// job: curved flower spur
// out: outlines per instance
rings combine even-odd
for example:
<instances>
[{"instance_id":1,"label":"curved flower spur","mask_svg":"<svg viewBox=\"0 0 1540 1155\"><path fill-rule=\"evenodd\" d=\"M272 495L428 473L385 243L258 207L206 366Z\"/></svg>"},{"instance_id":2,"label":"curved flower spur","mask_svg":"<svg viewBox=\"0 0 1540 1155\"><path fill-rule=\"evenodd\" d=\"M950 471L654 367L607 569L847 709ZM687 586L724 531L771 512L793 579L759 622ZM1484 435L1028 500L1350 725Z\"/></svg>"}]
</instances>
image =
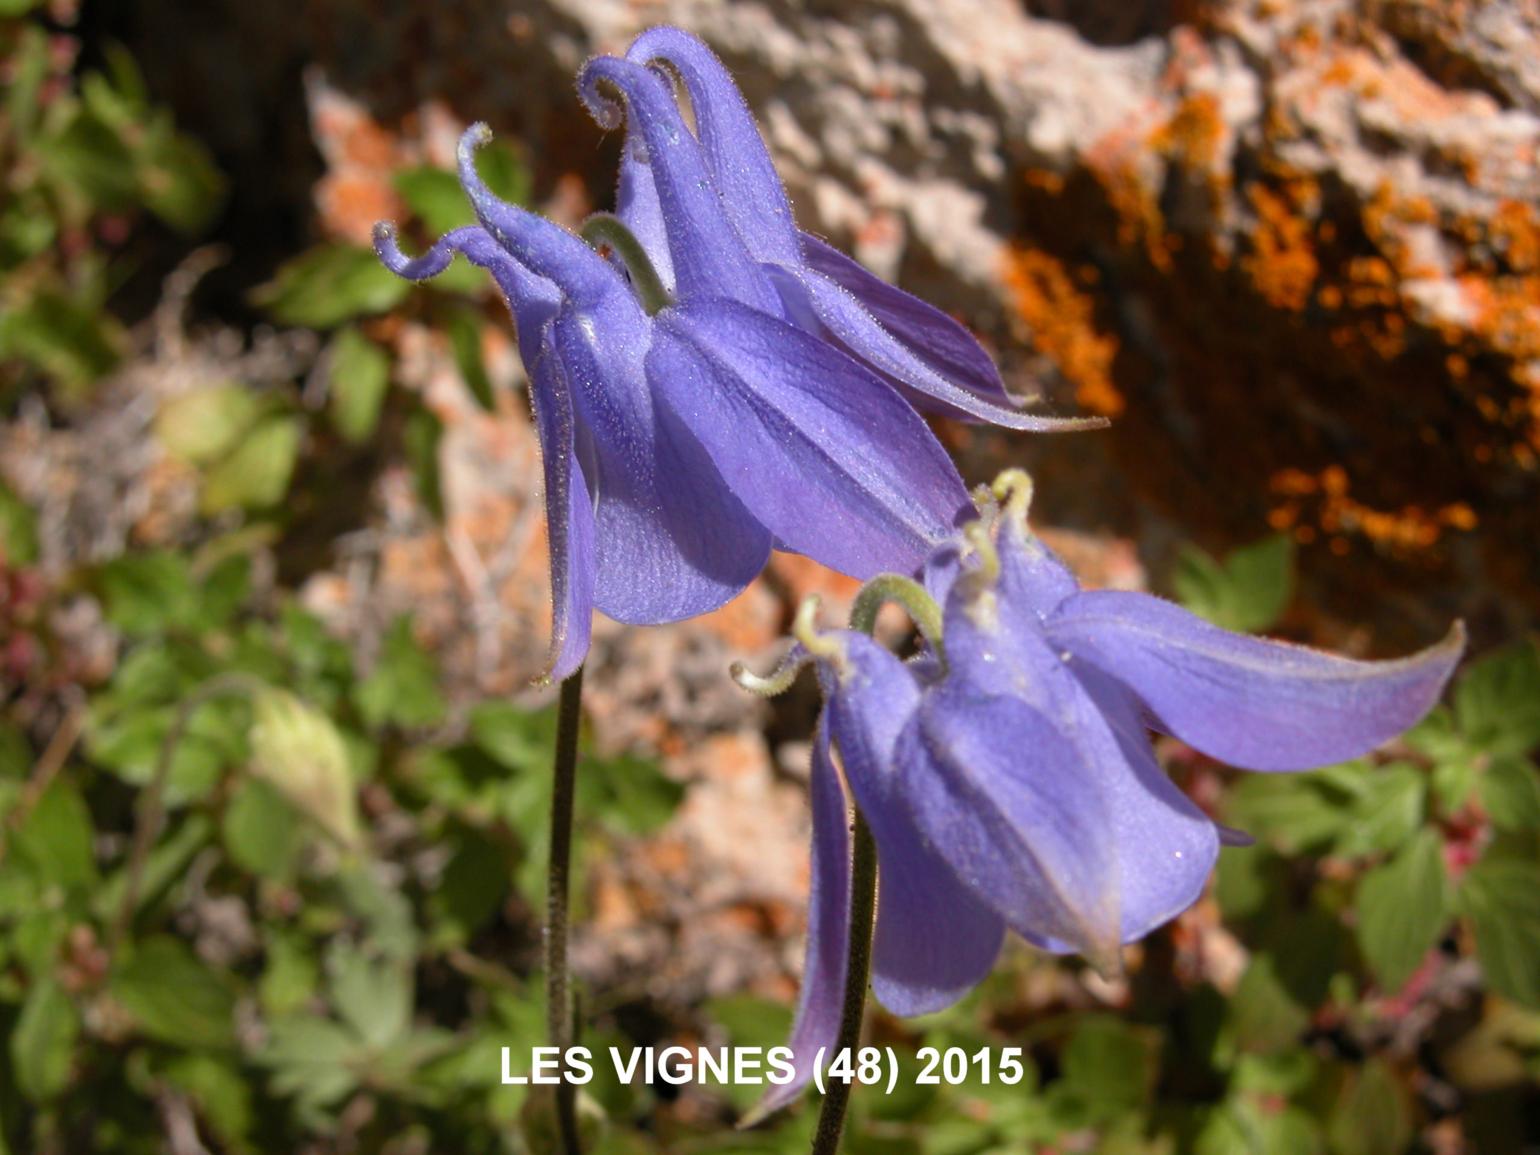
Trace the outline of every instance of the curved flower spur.
<instances>
[{"instance_id":1,"label":"curved flower spur","mask_svg":"<svg viewBox=\"0 0 1540 1155\"><path fill-rule=\"evenodd\" d=\"M1026 525L1031 482L1015 470L997 480L987 511L927 563L920 618L933 619L929 651L907 664L857 630L818 633L804 613L790 663L816 662L825 698L813 758L813 894L803 991L793 1038L800 1081L774 1091L763 1110L789 1102L811 1072L809 1057L835 1040L846 981L850 858L844 786L871 827L880 881L872 961L874 992L887 1009L903 1016L937 1011L956 1001L989 971L1007 928L1048 951L1082 954L1104 972L1118 969L1120 946L1149 934L1198 900L1221 843L1240 837L1218 826L1176 788L1154 758L1148 728L1175 736L1206 755L1243 769L1299 771L1361 756L1413 725L1435 704L1464 647L1462 626L1435 647L1396 661L1364 662L1225 631L1158 597L1121 591L1087 591ZM753 689L769 684L738 674Z\"/></svg>"},{"instance_id":2,"label":"curved flower spur","mask_svg":"<svg viewBox=\"0 0 1540 1155\"><path fill-rule=\"evenodd\" d=\"M788 321L856 357L923 412L1029 431L1058 432L1104 427L1103 418L1058 418L1023 412L1008 392L991 357L966 328L930 304L881 280L848 256L796 226L786 193L747 105L724 65L704 42L677 27L659 26L638 35L626 54L627 61L673 70L689 98L705 165L720 196L726 216L745 247L775 287ZM622 159L616 213L647 250L666 282L671 275L668 242L674 231L659 190L666 176L654 150L649 127L633 108ZM579 87L596 118L607 127L616 124L615 106L597 97L590 80L614 67L602 56L586 65Z\"/></svg>"},{"instance_id":3,"label":"curved flower spur","mask_svg":"<svg viewBox=\"0 0 1540 1155\"><path fill-rule=\"evenodd\" d=\"M583 233L608 256L559 226L494 197L475 172L474 151L490 134L477 124L460 141L458 173L480 223L447 234L420 258L403 255L390 225L376 226L379 258L400 276L419 281L438 275L458 252L493 275L514 316L543 454L554 604L549 677L563 679L580 665L587 651L591 609L632 624L664 623L707 612L730 600L761 570L772 547L796 551L854 577L918 568L929 550L950 533L969 503L957 470L907 398L927 397L943 411L1027 429L1076 429L1101 423L1024 416L987 399L994 366L960 326L896 289L871 289L880 316L918 318L916 352L899 355L897 341L857 307L865 322L823 330L788 305L788 282L817 276L761 257L791 257L771 239L792 227L784 195L742 100L708 49L673 29L659 29L639 39L632 55L661 43L688 75L712 78L694 104L707 146L690 131L664 78L637 61L598 56L579 75L583 99L606 124L626 117L629 136L620 184L620 216L592 218ZM753 138L741 171L723 169L722 123ZM956 364L963 385L950 383L921 359ZM845 279L875 281L847 260ZM809 297L836 293L833 280ZM751 210L767 213L756 231Z\"/></svg>"}]
</instances>

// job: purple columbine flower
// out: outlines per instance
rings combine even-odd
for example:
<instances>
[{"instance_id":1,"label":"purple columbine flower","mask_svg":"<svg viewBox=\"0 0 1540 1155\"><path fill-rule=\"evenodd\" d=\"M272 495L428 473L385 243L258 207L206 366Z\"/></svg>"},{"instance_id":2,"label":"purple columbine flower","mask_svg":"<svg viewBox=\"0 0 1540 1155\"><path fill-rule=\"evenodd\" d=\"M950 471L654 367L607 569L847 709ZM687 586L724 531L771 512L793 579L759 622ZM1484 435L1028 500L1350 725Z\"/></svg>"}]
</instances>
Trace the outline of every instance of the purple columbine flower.
<instances>
[{"instance_id":1,"label":"purple columbine flower","mask_svg":"<svg viewBox=\"0 0 1540 1155\"><path fill-rule=\"evenodd\" d=\"M414 281L436 276L458 252L492 273L513 312L542 450L554 604L550 677L573 673L586 655L592 609L626 623L653 624L688 618L723 605L759 573L773 547L799 552L853 577L917 568L968 507L966 491L946 452L889 377L796 322L772 268L745 241L751 205L767 213L766 236L789 223L784 196L760 144L723 191L701 141L690 131L664 78L641 63L606 55L587 62L579 77L580 92L591 109L609 122L625 114L631 132L619 219L600 215L584 233L610 249L608 258L573 233L493 196L475 172L474 151L490 134L475 125L459 144L459 175L480 223L448 233L420 258L404 256L389 225L376 226L376 249L388 268ZM1032 420L1025 427L1077 428L1087 423ZM695 107L702 124L714 123L708 94ZM637 179L637 154L645 153L645 181Z\"/></svg>"},{"instance_id":2,"label":"purple columbine flower","mask_svg":"<svg viewBox=\"0 0 1540 1155\"><path fill-rule=\"evenodd\" d=\"M778 292L789 321L858 358L923 411L1023 430L1058 431L1099 427L1098 419L1061 419L1023 412L1006 388L991 357L967 329L935 307L883 281L853 259L796 226L788 199L748 106L722 63L703 41L678 28L659 25L636 37L625 59L654 67L666 65L678 75L688 95L705 163L729 221ZM621 165L616 212L647 249L664 280L669 279L671 226L659 197L659 173L647 127L633 112ZM604 126L618 123L612 105L589 98L589 106Z\"/></svg>"},{"instance_id":3,"label":"purple columbine flower","mask_svg":"<svg viewBox=\"0 0 1540 1155\"><path fill-rule=\"evenodd\" d=\"M872 960L874 994L900 1016L933 1012L954 1002L989 972L1007 928L1048 951L1083 954L1102 970L1117 970L1119 949L1175 917L1199 898L1221 843L1245 837L1219 827L1175 787L1155 759L1148 730L1171 734L1219 761L1258 771L1304 770L1361 756L1414 724L1434 705L1464 646L1459 624L1442 643L1404 660L1365 662L1225 631L1160 598L1139 593L1082 590L1066 566L1027 529L1030 481L1013 471L995 484L999 501L926 564L926 586L943 606L941 635L919 659L905 663L861 632L816 633L805 613L792 661L815 660L826 699L812 757L813 871L806 968L793 1040L801 1079L772 1093L763 1110L789 1102L811 1073L811 1056L836 1038L845 981L850 857L844 789L830 749L838 748L844 783L869 824L878 853L879 894Z\"/></svg>"}]
</instances>

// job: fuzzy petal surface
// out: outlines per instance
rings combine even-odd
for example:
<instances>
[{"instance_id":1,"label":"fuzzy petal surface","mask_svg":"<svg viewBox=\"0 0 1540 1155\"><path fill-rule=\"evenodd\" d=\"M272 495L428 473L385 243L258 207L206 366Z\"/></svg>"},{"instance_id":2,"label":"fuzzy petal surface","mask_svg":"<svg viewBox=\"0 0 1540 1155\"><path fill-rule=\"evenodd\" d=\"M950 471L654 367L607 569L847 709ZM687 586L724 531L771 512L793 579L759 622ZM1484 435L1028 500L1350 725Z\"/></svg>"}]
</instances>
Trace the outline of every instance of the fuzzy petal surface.
<instances>
[{"instance_id":1,"label":"fuzzy petal surface","mask_svg":"<svg viewBox=\"0 0 1540 1155\"><path fill-rule=\"evenodd\" d=\"M626 294L589 313L563 313L552 325L552 354L560 360L594 465L587 479L595 495L595 606L610 617L630 624L655 624L688 618L719 607L743 589L769 560L770 534L729 490L700 444L665 408L656 405L640 364L648 340L648 324Z\"/></svg>"},{"instance_id":2,"label":"fuzzy petal surface","mask_svg":"<svg viewBox=\"0 0 1540 1155\"><path fill-rule=\"evenodd\" d=\"M678 73L688 93L705 162L722 199L727 215L755 259L787 264L800 262L800 245L789 201L749 108L727 69L704 42L679 28L659 25L640 34L629 48L626 59L642 64L665 63Z\"/></svg>"},{"instance_id":3,"label":"fuzzy petal surface","mask_svg":"<svg viewBox=\"0 0 1540 1155\"><path fill-rule=\"evenodd\" d=\"M921 687L911 668L863 634L843 634L846 657L842 670L825 677L828 726L837 745L852 792L871 829L878 853L879 887L872 965L873 988L880 1002L893 1013L906 1016L933 1012L954 1004L987 974L998 955L1005 923L928 844L893 768L898 740L921 701Z\"/></svg>"},{"instance_id":4,"label":"fuzzy petal surface","mask_svg":"<svg viewBox=\"0 0 1540 1155\"><path fill-rule=\"evenodd\" d=\"M699 301L666 310L659 315L646 371L653 390L697 437L731 489L778 540L832 568L857 577L918 570L930 548L949 535L959 515L971 507L956 468L921 418L889 388L845 355L784 322L731 301Z\"/></svg>"},{"instance_id":5,"label":"fuzzy petal surface","mask_svg":"<svg viewBox=\"0 0 1540 1155\"><path fill-rule=\"evenodd\" d=\"M1411 657L1390 661L1357 661L1285 643L1225 631L1172 603L1147 595L1114 591L1088 591L1066 600L1047 623L1051 642L1130 688L1152 714L1158 727L1216 759L1248 769L1281 771L1309 769L1361 756L1415 724L1436 703L1464 648L1464 631L1458 624L1444 641Z\"/></svg>"},{"instance_id":6,"label":"fuzzy petal surface","mask_svg":"<svg viewBox=\"0 0 1540 1155\"><path fill-rule=\"evenodd\" d=\"M550 563L553 612L547 675L553 681L565 680L581 666L589 649L595 585L594 514L590 496L575 450L575 428L571 398L556 358L548 354L537 358L531 376L530 398L541 448Z\"/></svg>"},{"instance_id":7,"label":"fuzzy petal surface","mask_svg":"<svg viewBox=\"0 0 1540 1155\"><path fill-rule=\"evenodd\" d=\"M820 239L805 232L801 234L801 254L806 265L853 295L873 318L932 370L947 378L978 399L1012 409L1017 405L1006 389L994 362L975 337L961 324L931 304L883 280L854 259Z\"/></svg>"},{"instance_id":8,"label":"fuzzy petal surface","mask_svg":"<svg viewBox=\"0 0 1540 1155\"><path fill-rule=\"evenodd\" d=\"M832 280L812 270L766 266L787 305L788 315L797 318L802 327L822 330L849 353L893 381L913 404L951 416L986 422L1006 428L1043 432L1077 431L1104 427L1108 423L1103 418L1055 418L1027 413L976 395L958 384L948 374L936 370L879 323L856 296Z\"/></svg>"},{"instance_id":9,"label":"fuzzy petal surface","mask_svg":"<svg viewBox=\"0 0 1540 1155\"><path fill-rule=\"evenodd\" d=\"M1033 941L1056 947L1063 943L1103 964L1115 959L1121 936L1117 858L1110 841L1111 815L1097 776L1082 752L1047 717L1017 697L986 694L973 686L952 682L931 691L897 746L896 761L899 779L917 825L957 875L1019 933Z\"/></svg>"},{"instance_id":10,"label":"fuzzy petal surface","mask_svg":"<svg viewBox=\"0 0 1540 1155\"><path fill-rule=\"evenodd\" d=\"M828 727L821 722L814 739L810 783L813 837L806 951L797 1011L788 1044L793 1052L794 1078L786 1084L772 1087L741 1125L747 1126L793 1101L811 1079L819 1049L833 1047L837 1040L845 991L848 959L851 861L848 808L845 793L831 755Z\"/></svg>"},{"instance_id":11,"label":"fuzzy petal surface","mask_svg":"<svg viewBox=\"0 0 1540 1155\"><path fill-rule=\"evenodd\" d=\"M646 158L646 148L638 136L628 136L620 161L616 200L616 215L641 244L666 291L672 294L675 289L675 280L666 227L653 175Z\"/></svg>"},{"instance_id":12,"label":"fuzzy petal surface","mask_svg":"<svg viewBox=\"0 0 1540 1155\"><path fill-rule=\"evenodd\" d=\"M683 299L725 297L777 314L781 309L778 295L729 220L704 159L698 139L688 130L674 97L663 78L645 66L609 55L591 58L579 73L579 93L599 122L611 127L619 121L619 110L610 94L622 94L628 132L640 135L668 242L677 293Z\"/></svg>"}]
</instances>

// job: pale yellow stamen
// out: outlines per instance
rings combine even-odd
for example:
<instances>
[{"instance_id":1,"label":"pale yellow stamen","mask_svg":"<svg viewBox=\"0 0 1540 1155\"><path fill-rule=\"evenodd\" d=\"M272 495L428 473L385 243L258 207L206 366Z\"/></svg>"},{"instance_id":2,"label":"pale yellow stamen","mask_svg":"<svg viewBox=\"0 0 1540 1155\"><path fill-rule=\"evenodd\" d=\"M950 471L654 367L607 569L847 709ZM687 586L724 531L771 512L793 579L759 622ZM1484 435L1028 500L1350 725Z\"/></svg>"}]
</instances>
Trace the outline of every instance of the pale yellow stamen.
<instances>
[{"instance_id":1,"label":"pale yellow stamen","mask_svg":"<svg viewBox=\"0 0 1540 1155\"><path fill-rule=\"evenodd\" d=\"M793 635L809 654L816 658L838 662L844 659L844 647L837 638L827 633L821 633L816 622L822 600L814 593L804 599L797 611L792 630Z\"/></svg>"},{"instance_id":2,"label":"pale yellow stamen","mask_svg":"<svg viewBox=\"0 0 1540 1155\"><path fill-rule=\"evenodd\" d=\"M1034 484L1030 475L1021 468L1010 468L998 475L991 488L991 492L1003 505L1007 515L1024 525L1034 493Z\"/></svg>"}]
</instances>

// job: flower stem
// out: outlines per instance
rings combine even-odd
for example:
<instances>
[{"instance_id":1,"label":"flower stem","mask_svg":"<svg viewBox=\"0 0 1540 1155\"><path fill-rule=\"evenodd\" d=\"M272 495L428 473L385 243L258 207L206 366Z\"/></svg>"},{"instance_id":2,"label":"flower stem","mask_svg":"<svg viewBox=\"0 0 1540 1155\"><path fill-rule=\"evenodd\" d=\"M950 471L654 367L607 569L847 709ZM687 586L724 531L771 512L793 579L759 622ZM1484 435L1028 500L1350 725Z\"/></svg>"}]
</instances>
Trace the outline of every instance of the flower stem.
<instances>
[{"instance_id":1,"label":"flower stem","mask_svg":"<svg viewBox=\"0 0 1540 1155\"><path fill-rule=\"evenodd\" d=\"M575 785L583 671L581 667L561 683L553 771L547 888L547 919L545 943L545 968L548 1038L551 1045L561 1048L562 1056L574 1042L574 1019L568 969L569 902ZM557 1117L563 1155L581 1155L576 1112L576 1088L564 1078L556 1086Z\"/></svg>"},{"instance_id":2,"label":"flower stem","mask_svg":"<svg viewBox=\"0 0 1540 1155\"><path fill-rule=\"evenodd\" d=\"M839 1029L834 1055L853 1054L859 1046L870 972L877 878L876 848L870 831L859 810L855 808L852 828L853 840L849 938L845 988ZM836 1155L852 1089L852 1082L845 1079L829 1080L813 1140L812 1155Z\"/></svg>"}]
</instances>

